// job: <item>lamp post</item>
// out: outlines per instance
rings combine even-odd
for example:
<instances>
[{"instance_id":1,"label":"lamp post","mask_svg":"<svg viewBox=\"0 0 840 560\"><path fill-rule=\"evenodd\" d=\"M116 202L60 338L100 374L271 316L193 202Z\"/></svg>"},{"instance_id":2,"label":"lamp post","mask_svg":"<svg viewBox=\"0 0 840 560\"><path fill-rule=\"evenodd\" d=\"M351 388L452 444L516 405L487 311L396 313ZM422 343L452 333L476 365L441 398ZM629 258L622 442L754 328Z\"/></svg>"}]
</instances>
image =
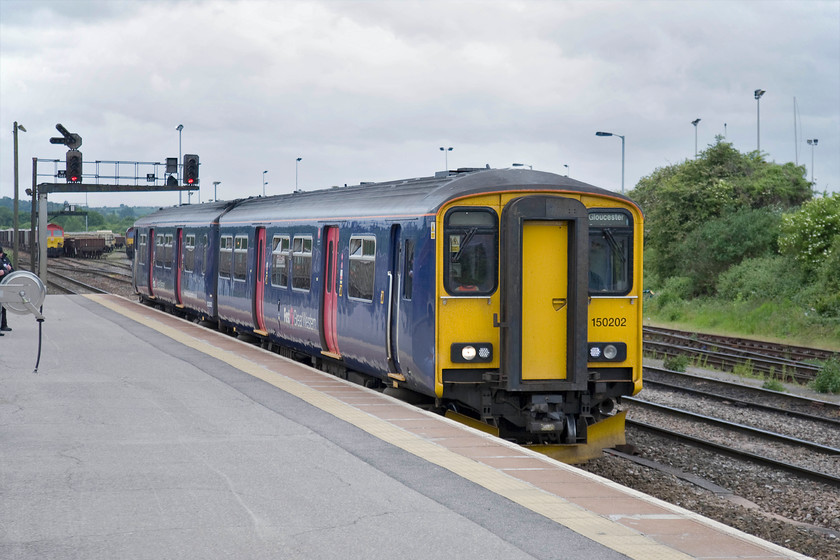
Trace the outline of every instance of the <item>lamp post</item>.
<instances>
[{"instance_id":1,"label":"lamp post","mask_svg":"<svg viewBox=\"0 0 840 560\"><path fill-rule=\"evenodd\" d=\"M299 163L302 159L302 157L297 157L299 158L296 158L295 170L296 174L295 185L295 192L299 191L298 186L298 167Z\"/></svg>"},{"instance_id":2,"label":"lamp post","mask_svg":"<svg viewBox=\"0 0 840 560\"><path fill-rule=\"evenodd\" d=\"M13 246L13 259L15 267L19 267L18 255L19 235L19 179L18 156L18 131L27 132L24 126L15 121L13 125L13 141L14 163L14 191L13 214L13 236L12 240Z\"/></svg>"},{"instance_id":3,"label":"lamp post","mask_svg":"<svg viewBox=\"0 0 840 560\"><path fill-rule=\"evenodd\" d=\"M757 150L760 155L760 99L766 92L765 90L759 89L754 90L754 97L757 103Z\"/></svg>"},{"instance_id":4,"label":"lamp post","mask_svg":"<svg viewBox=\"0 0 840 560\"><path fill-rule=\"evenodd\" d=\"M697 135L697 125L701 120L702 119L698 118L691 122L695 129L695 160L697 157L698 150Z\"/></svg>"},{"instance_id":5,"label":"lamp post","mask_svg":"<svg viewBox=\"0 0 840 560\"><path fill-rule=\"evenodd\" d=\"M215 203L218 199L217 198L217 188L220 183L220 181L215 181L213 182L214 188L214 201Z\"/></svg>"},{"instance_id":6,"label":"lamp post","mask_svg":"<svg viewBox=\"0 0 840 560\"><path fill-rule=\"evenodd\" d=\"M624 187L625 165L625 136L609 132L596 132L596 136L600 136L604 137L609 136L616 136L621 138L622 146L622 168L621 189L621 193L624 194Z\"/></svg>"},{"instance_id":7,"label":"lamp post","mask_svg":"<svg viewBox=\"0 0 840 560\"><path fill-rule=\"evenodd\" d=\"M453 149L453 147L449 147L445 148L444 147L440 147L439 149L444 152L445 158L445 171L449 172L448 171L448 152L451 152Z\"/></svg>"},{"instance_id":8,"label":"lamp post","mask_svg":"<svg viewBox=\"0 0 840 560\"><path fill-rule=\"evenodd\" d=\"M811 176L812 174L811 182L815 188L814 179L814 149L818 143L818 139L807 139L807 144L811 146L812 161L811 170Z\"/></svg>"},{"instance_id":9,"label":"lamp post","mask_svg":"<svg viewBox=\"0 0 840 560\"><path fill-rule=\"evenodd\" d=\"M266 195L266 185L267 183L265 179L266 175L268 172L268 170L264 170L262 176L263 182L262 180L263 186L263 197L267 196Z\"/></svg>"},{"instance_id":10,"label":"lamp post","mask_svg":"<svg viewBox=\"0 0 840 560\"><path fill-rule=\"evenodd\" d=\"M570 166L568 164L564 164L564 166L566 170L566 177L569 177L570 170Z\"/></svg>"},{"instance_id":11,"label":"lamp post","mask_svg":"<svg viewBox=\"0 0 840 560\"><path fill-rule=\"evenodd\" d=\"M178 170L178 184L180 188L181 182L181 171L182 149L182 131L184 127L183 124L179 124L176 129L179 133L179 147ZM182 193L179 189L179 206L182 202Z\"/></svg>"}]
</instances>

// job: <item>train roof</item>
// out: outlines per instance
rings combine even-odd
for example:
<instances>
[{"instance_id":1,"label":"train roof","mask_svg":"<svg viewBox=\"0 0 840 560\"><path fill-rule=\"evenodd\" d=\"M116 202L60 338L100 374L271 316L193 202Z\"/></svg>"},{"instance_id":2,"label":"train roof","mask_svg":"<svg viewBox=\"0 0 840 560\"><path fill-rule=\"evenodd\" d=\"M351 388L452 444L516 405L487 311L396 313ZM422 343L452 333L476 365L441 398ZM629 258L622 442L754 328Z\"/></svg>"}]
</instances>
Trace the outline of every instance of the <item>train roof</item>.
<instances>
[{"instance_id":1,"label":"train roof","mask_svg":"<svg viewBox=\"0 0 840 560\"><path fill-rule=\"evenodd\" d=\"M219 201L194 205L192 204L162 208L155 212L140 218L135 221L134 227L147 227L151 225L171 226L176 225L209 225L216 222L222 214L240 202L241 200Z\"/></svg>"},{"instance_id":2,"label":"train roof","mask_svg":"<svg viewBox=\"0 0 840 560\"><path fill-rule=\"evenodd\" d=\"M447 202L463 197L490 192L542 191L555 193L588 194L619 199L635 205L631 200L623 195L552 173L523 169L469 169L438 176L332 188L313 191L301 191L291 194L235 200L224 203L213 203L167 208L139 220L134 225L190 223L210 222L211 216L221 222L258 223L300 219L337 220L361 217L403 217L435 214Z\"/></svg>"}]
</instances>

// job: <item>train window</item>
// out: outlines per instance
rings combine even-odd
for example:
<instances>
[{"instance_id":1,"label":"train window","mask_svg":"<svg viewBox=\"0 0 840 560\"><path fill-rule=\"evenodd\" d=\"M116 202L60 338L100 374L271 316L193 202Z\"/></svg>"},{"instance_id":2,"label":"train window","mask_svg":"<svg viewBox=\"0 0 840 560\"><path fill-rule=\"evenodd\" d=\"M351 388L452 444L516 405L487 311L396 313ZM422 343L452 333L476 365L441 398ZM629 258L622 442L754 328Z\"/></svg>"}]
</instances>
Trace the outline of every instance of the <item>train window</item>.
<instances>
[{"instance_id":1,"label":"train window","mask_svg":"<svg viewBox=\"0 0 840 560\"><path fill-rule=\"evenodd\" d=\"M185 236L184 250L185 250L183 259L184 265L184 270L187 272L193 272L195 267L195 234L190 234Z\"/></svg>"},{"instance_id":2,"label":"train window","mask_svg":"<svg viewBox=\"0 0 840 560\"><path fill-rule=\"evenodd\" d=\"M206 269L206 264L209 260L207 255L209 250L208 239L208 235L204 234L201 239L201 244L198 248L201 250L204 257L203 260L198 262L196 272L201 273Z\"/></svg>"},{"instance_id":3,"label":"train window","mask_svg":"<svg viewBox=\"0 0 840 560\"><path fill-rule=\"evenodd\" d=\"M272 256L271 283L273 286L284 287L288 287L288 269L290 242L290 236L274 236L272 240Z\"/></svg>"},{"instance_id":4,"label":"train window","mask_svg":"<svg viewBox=\"0 0 840 560\"><path fill-rule=\"evenodd\" d=\"M447 212L444 224L444 239L446 254L444 265L445 287L448 293L454 295L490 295L496 291L497 285L499 228L497 214L490 208L456 208Z\"/></svg>"},{"instance_id":5,"label":"train window","mask_svg":"<svg viewBox=\"0 0 840 560\"><path fill-rule=\"evenodd\" d=\"M233 272L235 280L245 280L246 278L247 264L248 236L236 236L234 242L234 267Z\"/></svg>"},{"instance_id":6,"label":"train window","mask_svg":"<svg viewBox=\"0 0 840 560\"><path fill-rule=\"evenodd\" d=\"M173 234L166 234L164 239L164 268L172 268L173 262Z\"/></svg>"},{"instance_id":7,"label":"train window","mask_svg":"<svg viewBox=\"0 0 840 560\"><path fill-rule=\"evenodd\" d=\"M312 239L310 235L305 237L295 237L293 241L292 254L292 285L294 289L303 290L309 290L311 286Z\"/></svg>"},{"instance_id":8,"label":"train window","mask_svg":"<svg viewBox=\"0 0 840 560\"><path fill-rule=\"evenodd\" d=\"M219 261L219 276L223 278L230 278L231 276L233 242L233 236L223 236L220 238Z\"/></svg>"},{"instance_id":9,"label":"train window","mask_svg":"<svg viewBox=\"0 0 840 560\"><path fill-rule=\"evenodd\" d=\"M374 237L350 237L348 297L368 301L373 301L375 262L375 251L376 241Z\"/></svg>"},{"instance_id":10,"label":"train window","mask_svg":"<svg viewBox=\"0 0 840 560\"><path fill-rule=\"evenodd\" d=\"M155 241L155 261L154 265L159 268L163 267L165 255L164 234L157 234Z\"/></svg>"},{"instance_id":11,"label":"train window","mask_svg":"<svg viewBox=\"0 0 840 560\"><path fill-rule=\"evenodd\" d=\"M405 256L403 276L403 298L406 300L411 300L413 292L414 260L414 240L406 239L405 242Z\"/></svg>"},{"instance_id":12,"label":"train window","mask_svg":"<svg viewBox=\"0 0 840 560\"><path fill-rule=\"evenodd\" d=\"M146 234L141 234L138 244L138 248L139 252L137 256L138 260L138 264L143 265L145 264L146 260L147 239Z\"/></svg>"},{"instance_id":13,"label":"train window","mask_svg":"<svg viewBox=\"0 0 840 560\"><path fill-rule=\"evenodd\" d=\"M623 295L629 292L632 286L632 263L633 233L631 216L626 212L618 210L597 210L589 212L589 238L590 242L589 265L589 293L593 295Z\"/></svg>"}]
</instances>

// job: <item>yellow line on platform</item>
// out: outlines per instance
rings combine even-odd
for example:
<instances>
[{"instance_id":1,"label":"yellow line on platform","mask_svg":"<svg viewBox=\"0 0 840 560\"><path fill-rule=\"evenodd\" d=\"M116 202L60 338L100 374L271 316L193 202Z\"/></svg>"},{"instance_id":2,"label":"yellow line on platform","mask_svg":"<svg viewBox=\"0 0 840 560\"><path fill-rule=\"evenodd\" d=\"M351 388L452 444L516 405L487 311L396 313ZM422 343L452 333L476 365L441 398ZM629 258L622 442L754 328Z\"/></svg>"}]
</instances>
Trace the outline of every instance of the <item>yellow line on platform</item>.
<instances>
[{"instance_id":1,"label":"yellow line on platform","mask_svg":"<svg viewBox=\"0 0 840 560\"><path fill-rule=\"evenodd\" d=\"M636 560L691 560L689 556L622 525L575 505L560 497L549 493L491 467L456 453L285 376L267 369L229 351L222 350L153 319L130 310L128 306L98 295L84 295L89 299L189 347L213 357L235 368L291 394L320 409L365 431L379 439L450 471L613 550ZM289 360L290 364L300 367L307 367Z\"/></svg>"}]
</instances>

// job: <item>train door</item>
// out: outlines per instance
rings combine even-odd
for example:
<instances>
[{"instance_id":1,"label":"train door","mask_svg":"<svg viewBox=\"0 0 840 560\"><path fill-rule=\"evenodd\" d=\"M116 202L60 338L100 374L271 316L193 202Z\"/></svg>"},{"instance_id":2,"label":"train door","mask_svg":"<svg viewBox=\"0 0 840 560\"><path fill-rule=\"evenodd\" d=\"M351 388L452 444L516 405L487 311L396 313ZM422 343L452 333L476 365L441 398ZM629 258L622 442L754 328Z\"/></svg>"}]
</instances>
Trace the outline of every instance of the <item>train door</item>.
<instances>
[{"instance_id":1,"label":"train door","mask_svg":"<svg viewBox=\"0 0 840 560\"><path fill-rule=\"evenodd\" d=\"M184 307L182 299L182 286L183 264L183 232L182 228L176 228L175 242L174 269L175 278L174 281L174 299L177 307Z\"/></svg>"},{"instance_id":2,"label":"train door","mask_svg":"<svg viewBox=\"0 0 840 560\"><path fill-rule=\"evenodd\" d=\"M501 365L508 374L509 388L553 391L584 390L587 384L586 350L587 338L588 221L586 208L578 200L543 196L528 196L511 200L502 213L502 268L501 287L503 327L501 334Z\"/></svg>"},{"instance_id":3,"label":"train door","mask_svg":"<svg viewBox=\"0 0 840 560\"><path fill-rule=\"evenodd\" d=\"M254 275L255 275L254 282L253 311L254 324L256 327L255 333L265 336L269 335L265 327L264 310L265 285L266 267L266 232L264 227L258 227L255 236L256 245Z\"/></svg>"},{"instance_id":4,"label":"train door","mask_svg":"<svg viewBox=\"0 0 840 560\"><path fill-rule=\"evenodd\" d=\"M156 244L155 237L155 229L150 227L148 237L148 288L150 297L155 298L153 279L154 279L155 248Z\"/></svg>"},{"instance_id":5,"label":"train door","mask_svg":"<svg viewBox=\"0 0 840 560\"><path fill-rule=\"evenodd\" d=\"M323 353L340 359L340 352L337 340L337 302L336 279L339 233L338 227L329 226L325 228L324 245L324 280L322 314L322 341Z\"/></svg>"},{"instance_id":6,"label":"train door","mask_svg":"<svg viewBox=\"0 0 840 560\"><path fill-rule=\"evenodd\" d=\"M391 228L389 263L387 273L389 281L389 297L387 309L387 319L386 344L389 372L394 373L400 373L398 350L398 340L400 305L401 277L399 272L400 268L401 229L400 225L394 224Z\"/></svg>"}]
</instances>

